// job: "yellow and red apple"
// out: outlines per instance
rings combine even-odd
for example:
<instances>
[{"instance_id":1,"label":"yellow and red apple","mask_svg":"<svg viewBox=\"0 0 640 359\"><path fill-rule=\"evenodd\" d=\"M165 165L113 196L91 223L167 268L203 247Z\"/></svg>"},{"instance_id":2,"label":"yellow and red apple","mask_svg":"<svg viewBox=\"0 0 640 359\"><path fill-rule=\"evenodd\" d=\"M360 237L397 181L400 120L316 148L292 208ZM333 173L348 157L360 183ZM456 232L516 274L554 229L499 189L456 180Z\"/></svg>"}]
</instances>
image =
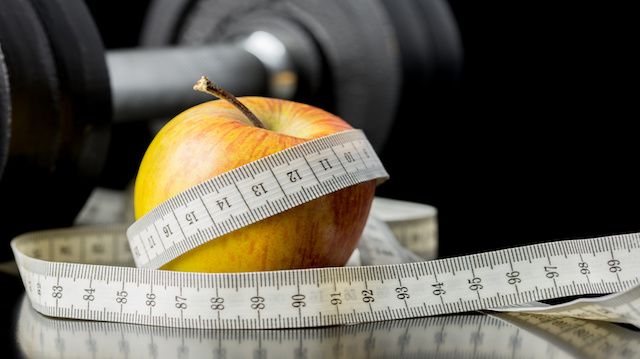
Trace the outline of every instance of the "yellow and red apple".
<instances>
[{"instance_id":1,"label":"yellow and red apple","mask_svg":"<svg viewBox=\"0 0 640 359\"><path fill-rule=\"evenodd\" d=\"M188 109L167 123L155 137L146 152L137 175L134 198L135 215L138 219L164 201L185 190L217 175L300 143L353 128L338 117L318 108L295 102L259 97L238 98L261 122L265 128L256 127L238 108L226 101L214 100ZM221 272L257 271L344 265L356 247L366 222L375 189L375 181L367 181L319 198L210 241L165 264L162 269L181 271Z\"/></svg>"}]
</instances>

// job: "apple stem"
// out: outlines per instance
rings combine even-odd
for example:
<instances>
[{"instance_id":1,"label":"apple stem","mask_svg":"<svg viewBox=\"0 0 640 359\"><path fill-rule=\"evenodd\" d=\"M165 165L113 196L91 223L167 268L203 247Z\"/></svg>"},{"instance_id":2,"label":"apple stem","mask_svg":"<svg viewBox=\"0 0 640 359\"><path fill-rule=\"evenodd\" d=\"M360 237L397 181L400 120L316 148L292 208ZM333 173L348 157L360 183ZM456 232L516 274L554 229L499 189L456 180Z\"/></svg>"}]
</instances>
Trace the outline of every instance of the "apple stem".
<instances>
[{"instance_id":1,"label":"apple stem","mask_svg":"<svg viewBox=\"0 0 640 359\"><path fill-rule=\"evenodd\" d=\"M253 113L232 94L209 80L206 76L203 76L194 84L193 89L199 91L210 94L219 98L227 101L230 103L245 115L255 127L265 129L264 124L259 120L257 116Z\"/></svg>"}]
</instances>

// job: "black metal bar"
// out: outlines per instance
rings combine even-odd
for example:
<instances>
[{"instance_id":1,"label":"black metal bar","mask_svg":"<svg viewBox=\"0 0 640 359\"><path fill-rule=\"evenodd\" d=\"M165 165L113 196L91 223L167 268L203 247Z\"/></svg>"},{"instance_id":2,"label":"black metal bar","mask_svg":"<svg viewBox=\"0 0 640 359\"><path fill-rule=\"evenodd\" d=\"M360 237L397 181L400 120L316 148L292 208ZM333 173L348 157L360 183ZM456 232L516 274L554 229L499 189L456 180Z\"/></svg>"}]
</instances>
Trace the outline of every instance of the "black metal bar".
<instances>
[{"instance_id":1,"label":"black metal bar","mask_svg":"<svg viewBox=\"0 0 640 359\"><path fill-rule=\"evenodd\" d=\"M268 74L260 60L237 45L229 44L220 44L211 46L193 47L181 47L151 48L109 51L106 57L109 70L113 100L113 113L115 122L143 119L171 117L196 104L213 99L209 96L192 90L193 85L203 74L237 96L250 95L265 95L267 88Z\"/></svg>"}]
</instances>

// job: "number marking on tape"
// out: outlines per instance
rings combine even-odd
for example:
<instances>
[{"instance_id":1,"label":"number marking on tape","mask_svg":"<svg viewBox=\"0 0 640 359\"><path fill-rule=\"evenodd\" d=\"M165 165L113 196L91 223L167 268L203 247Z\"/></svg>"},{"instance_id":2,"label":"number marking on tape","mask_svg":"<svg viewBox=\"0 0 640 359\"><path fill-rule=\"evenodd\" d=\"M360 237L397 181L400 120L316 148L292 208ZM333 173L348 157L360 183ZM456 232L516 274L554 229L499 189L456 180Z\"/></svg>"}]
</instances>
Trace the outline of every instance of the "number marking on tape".
<instances>
[{"instance_id":1,"label":"number marking on tape","mask_svg":"<svg viewBox=\"0 0 640 359\"><path fill-rule=\"evenodd\" d=\"M71 230L26 235L13 240L12 245L25 287L34 307L44 314L60 317L194 328L278 328L322 326L436 315L502 307L540 300L588 294L619 292L632 288L640 282L640 234L626 235L539 244L440 260L391 265L222 274L176 272L89 264L52 262L34 258L27 254L39 253L42 259L57 260L47 256L48 249L62 244L86 255L88 250L77 250L86 242L81 233ZM124 248L125 239L121 229L86 232L102 240L97 248ZM112 262L123 255L114 250ZM631 319L640 324L640 317L631 314ZM75 257L84 263L86 258ZM75 255L65 250L66 256Z\"/></svg>"},{"instance_id":2,"label":"number marking on tape","mask_svg":"<svg viewBox=\"0 0 640 359\"><path fill-rule=\"evenodd\" d=\"M127 233L137 267L155 269L186 252L218 237L322 196L359 183L388 177L387 173L361 130L349 130L302 143L222 174L193 187L164 202L131 226Z\"/></svg>"},{"instance_id":3,"label":"number marking on tape","mask_svg":"<svg viewBox=\"0 0 640 359\"><path fill-rule=\"evenodd\" d=\"M508 307L539 300L589 294L602 294L626 291L640 283L640 233L579 240L546 243L431 261L388 265L224 274L172 272L152 269L211 239L318 197L358 183L388 177L386 172L361 131L352 130L306 142L230 171L194 187L163 203L129 228L130 252L122 228L108 229L85 228L31 233L14 239L11 245L28 295L34 308L44 314L60 317L190 328L214 328L243 329L311 327L437 315L487 309ZM631 290L628 295L601 304L602 319L620 319L638 326L640 319L636 307L640 294ZM626 315L611 315L613 304L624 298L629 311ZM393 240L391 230L379 231L377 240ZM369 257L375 257L376 246L368 246ZM568 312L586 308L581 304L569 307ZM126 267L133 259L139 268ZM598 317L591 304L590 315Z\"/></svg>"}]
</instances>

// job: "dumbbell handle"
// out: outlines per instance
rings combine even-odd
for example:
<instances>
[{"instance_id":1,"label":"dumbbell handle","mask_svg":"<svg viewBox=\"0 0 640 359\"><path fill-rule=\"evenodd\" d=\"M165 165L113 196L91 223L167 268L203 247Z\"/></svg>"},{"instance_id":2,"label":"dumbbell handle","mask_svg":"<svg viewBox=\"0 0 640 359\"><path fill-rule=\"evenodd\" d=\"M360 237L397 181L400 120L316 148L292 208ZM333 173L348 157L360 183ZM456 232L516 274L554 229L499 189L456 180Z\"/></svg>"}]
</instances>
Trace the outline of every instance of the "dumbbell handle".
<instances>
[{"instance_id":1,"label":"dumbbell handle","mask_svg":"<svg viewBox=\"0 0 640 359\"><path fill-rule=\"evenodd\" d=\"M195 104L212 98L192 90L192 86L203 74L236 95L255 94L264 94L266 87L266 71L261 62L252 54L234 45L217 45L209 47L141 49L109 51L106 56L111 82L114 121L118 122L139 119L159 118L172 115Z\"/></svg>"},{"instance_id":2,"label":"dumbbell handle","mask_svg":"<svg viewBox=\"0 0 640 359\"><path fill-rule=\"evenodd\" d=\"M260 31L232 43L192 47L141 48L126 50L114 50L107 52L106 58L110 76L114 123L140 119L148 119L172 117L181 111L194 105L212 99L210 96L192 90L193 85L203 74L237 96L246 95L264 95L283 98L289 98L293 96L296 89L297 76L286 48L276 37L268 33Z\"/></svg>"}]
</instances>

